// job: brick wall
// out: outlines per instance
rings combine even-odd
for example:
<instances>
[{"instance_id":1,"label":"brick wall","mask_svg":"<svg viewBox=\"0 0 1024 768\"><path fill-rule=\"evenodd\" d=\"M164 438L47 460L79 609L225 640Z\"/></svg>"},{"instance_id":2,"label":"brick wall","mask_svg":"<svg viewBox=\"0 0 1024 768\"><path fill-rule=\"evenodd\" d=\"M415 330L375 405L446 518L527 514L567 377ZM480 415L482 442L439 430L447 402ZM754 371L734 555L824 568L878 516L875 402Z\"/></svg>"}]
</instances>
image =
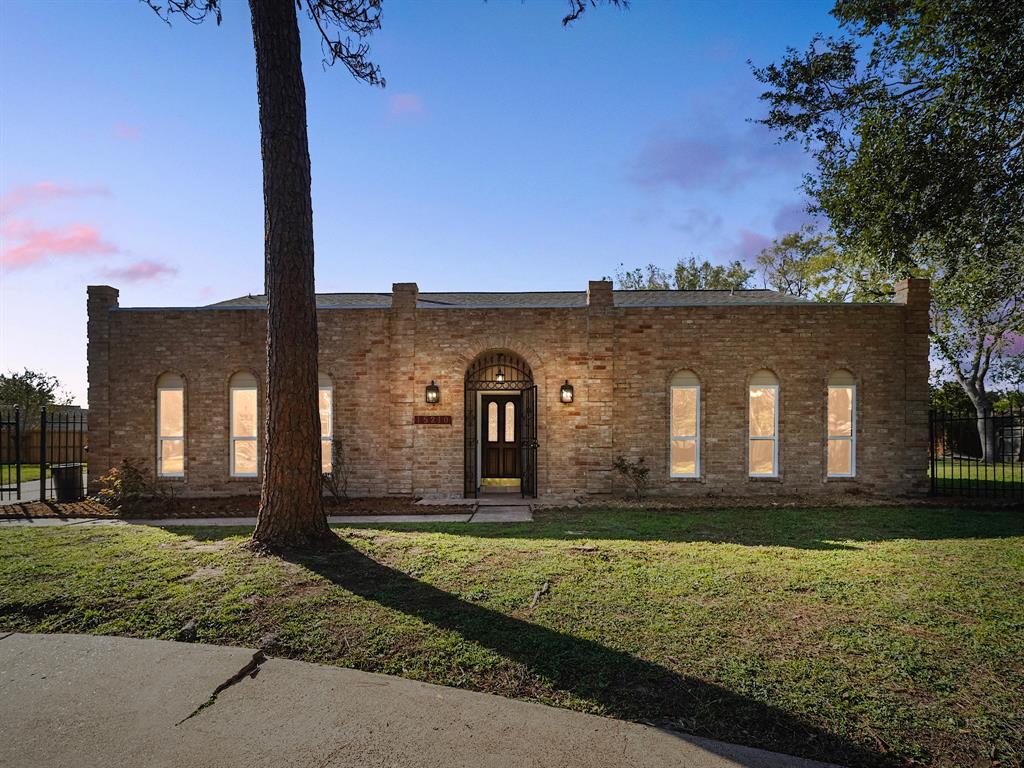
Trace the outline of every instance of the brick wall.
<instances>
[{"instance_id":1,"label":"brick wall","mask_svg":"<svg viewBox=\"0 0 1024 768\"><path fill-rule=\"evenodd\" d=\"M647 458L655 492L678 495L816 493L855 489L893 495L926 490L928 342L928 282L913 279L900 285L894 305L791 305L615 308L610 283L591 282L586 307L539 309L416 308L416 285L395 284L391 309L322 309L319 318L321 372L330 375L334 390L335 435L344 441L353 495L462 495L464 436L463 378L475 355L500 348L520 354L531 367L538 390L538 486L541 494L600 494L619 489L609 464L616 455ZM178 482L184 494L258 493L258 480L228 477L228 381L234 372L249 371L262 381L265 374L265 312L259 308L120 309L115 288L92 285L88 293L90 443L89 476L93 486L100 473L124 456L155 463L155 381L165 371L180 374L186 382L186 478ZM747 385L759 369L773 370L780 382L779 479L750 479L747 475ZM669 478L669 385L674 373L686 369L695 372L702 383L700 479ZM840 480L825 478L826 381L839 367L853 373L857 383L857 478ZM426 405L423 388L433 379L441 389L441 403ZM452 424L413 424L416 415L451 415ZM574 403L559 403L559 388L566 379L575 387Z\"/></svg>"}]
</instances>

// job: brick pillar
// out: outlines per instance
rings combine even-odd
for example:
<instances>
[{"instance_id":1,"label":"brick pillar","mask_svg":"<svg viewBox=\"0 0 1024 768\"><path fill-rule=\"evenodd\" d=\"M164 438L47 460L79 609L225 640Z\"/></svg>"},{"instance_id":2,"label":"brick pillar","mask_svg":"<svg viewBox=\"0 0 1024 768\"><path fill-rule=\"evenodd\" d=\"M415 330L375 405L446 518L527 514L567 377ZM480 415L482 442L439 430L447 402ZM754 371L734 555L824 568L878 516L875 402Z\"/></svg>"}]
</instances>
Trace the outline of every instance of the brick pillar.
<instances>
[{"instance_id":1,"label":"brick pillar","mask_svg":"<svg viewBox=\"0 0 1024 768\"><path fill-rule=\"evenodd\" d=\"M109 286L87 286L87 366L88 396L88 486L90 493L98 490L98 478L112 465L109 380L110 370L110 311L118 306L119 291Z\"/></svg>"},{"instance_id":2,"label":"brick pillar","mask_svg":"<svg viewBox=\"0 0 1024 768\"><path fill-rule=\"evenodd\" d=\"M588 328L588 362L584 409L586 444L581 456L586 473L586 490L588 494L603 494L612 492L613 437L612 433L613 399L614 305L611 281L589 281L587 293Z\"/></svg>"},{"instance_id":3,"label":"brick pillar","mask_svg":"<svg viewBox=\"0 0 1024 768\"><path fill-rule=\"evenodd\" d=\"M905 476L908 483L908 492L915 494L927 493L928 487L927 473L929 389L929 329L930 289L928 279L912 278L900 281L896 285L895 303L905 305L904 324L905 376Z\"/></svg>"},{"instance_id":4,"label":"brick pillar","mask_svg":"<svg viewBox=\"0 0 1024 768\"><path fill-rule=\"evenodd\" d=\"M389 320L390 363L388 380L389 396L387 483L388 493L406 495L413 493L414 438L415 432L413 423L415 386L414 356L415 352L416 312L418 289L416 283L394 283L392 289L392 301Z\"/></svg>"}]
</instances>

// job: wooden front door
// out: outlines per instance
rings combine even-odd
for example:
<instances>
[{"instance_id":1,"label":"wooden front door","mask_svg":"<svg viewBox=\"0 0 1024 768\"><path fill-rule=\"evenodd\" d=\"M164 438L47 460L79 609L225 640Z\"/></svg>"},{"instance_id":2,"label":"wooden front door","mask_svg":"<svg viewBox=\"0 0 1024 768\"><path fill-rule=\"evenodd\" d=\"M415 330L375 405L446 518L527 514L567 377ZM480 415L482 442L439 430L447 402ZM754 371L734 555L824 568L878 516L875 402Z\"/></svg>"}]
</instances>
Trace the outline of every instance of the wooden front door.
<instances>
[{"instance_id":1,"label":"wooden front door","mask_svg":"<svg viewBox=\"0 0 1024 768\"><path fill-rule=\"evenodd\" d=\"M480 425L482 452L482 478L519 478L520 396L516 395L481 395Z\"/></svg>"}]
</instances>

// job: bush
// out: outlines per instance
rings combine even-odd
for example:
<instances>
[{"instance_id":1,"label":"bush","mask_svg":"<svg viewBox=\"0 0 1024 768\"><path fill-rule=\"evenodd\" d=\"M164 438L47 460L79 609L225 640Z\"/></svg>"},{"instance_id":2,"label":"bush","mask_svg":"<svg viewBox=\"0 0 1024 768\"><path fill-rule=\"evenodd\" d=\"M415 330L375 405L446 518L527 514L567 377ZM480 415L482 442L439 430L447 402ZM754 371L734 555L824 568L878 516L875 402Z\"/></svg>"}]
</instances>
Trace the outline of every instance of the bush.
<instances>
[{"instance_id":1,"label":"bush","mask_svg":"<svg viewBox=\"0 0 1024 768\"><path fill-rule=\"evenodd\" d=\"M614 468L632 487L635 500L640 501L642 500L648 486L650 469L646 464L645 459L641 457L633 463L621 456L617 456L613 464Z\"/></svg>"},{"instance_id":2,"label":"bush","mask_svg":"<svg viewBox=\"0 0 1024 768\"><path fill-rule=\"evenodd\" d=\"M348 480L348 469L345 459L343 441L335 437L332 441L332 466L331 473L322 473L322 487L328 489L337 505L348 498L347 492Z\"/></svg>"},{"instance_id":3,"label":"bush","mask_svg":"<svg viewBox=\"0 0 1024 768\"><path fill-rule=\"evenodd\" d=\"M119 465L112 468L99 478L100 489L96 497L99 502L112 509L124 508L144 499L157 499L172 507L175 500L175 488L171 485L163 485L154 481L141 460L124 458Z\"/></svg>"}]
</instances>

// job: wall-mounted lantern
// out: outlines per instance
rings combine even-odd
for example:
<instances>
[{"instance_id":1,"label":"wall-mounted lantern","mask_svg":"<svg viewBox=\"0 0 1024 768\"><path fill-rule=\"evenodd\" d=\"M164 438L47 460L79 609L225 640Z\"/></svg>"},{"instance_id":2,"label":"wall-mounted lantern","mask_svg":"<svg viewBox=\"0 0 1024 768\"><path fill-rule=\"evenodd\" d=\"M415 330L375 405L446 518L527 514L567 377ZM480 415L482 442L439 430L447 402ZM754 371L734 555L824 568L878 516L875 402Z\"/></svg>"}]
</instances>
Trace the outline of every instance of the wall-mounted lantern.
<instances>
[{"instance_id":1,"label":"wall-mounted lantern","mask_svg":"<svg viewBox=\"0 0 1024 768\"><path fill-rule=\"evenodd\" d=\"M574 398L574 389L567 379L560 389L560 401L565 404L573 403Z\"/></svg>"},{"instance_id":2,"label":"wall-mounted lantern","mask_svg":"<svg viewBox=\"0 0 1024 768\"><path fill-rule=\"evenodd\" d=\"M439 403L440 395L439 388L432 379L430 384L425 387L425 397L426 403L431 404Z\"/></svg>"}]
</instances>

